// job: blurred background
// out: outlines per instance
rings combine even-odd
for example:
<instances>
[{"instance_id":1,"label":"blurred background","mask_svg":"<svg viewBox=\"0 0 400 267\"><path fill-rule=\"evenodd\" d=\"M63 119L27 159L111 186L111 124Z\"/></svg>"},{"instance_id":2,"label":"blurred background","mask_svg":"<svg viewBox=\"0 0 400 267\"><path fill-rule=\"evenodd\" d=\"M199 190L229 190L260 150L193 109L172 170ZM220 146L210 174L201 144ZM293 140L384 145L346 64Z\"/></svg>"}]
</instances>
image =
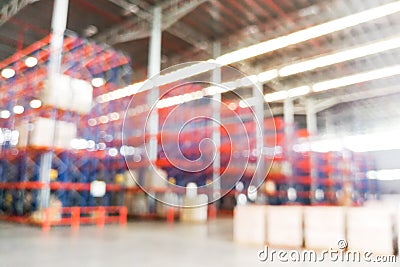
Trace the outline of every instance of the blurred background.
<instances>
[{"instance_id":1,"label":"blurred background","mask_svg":"<svg viewBox=\"0 0 400 267\"><path fill-rule=\"evenodd\" d=\"M99 0L0 0L0 266L15 266L27 264L40 266L81 264L86 266L137 263L149 266L158 265L219 264L224 260L232 266L260 264L257 252L266 245L281 249L336 249L339 240L345 240L348 250L373 252L377 255L398 255L400 224L400 94L399 86L400 62L400 1L388 0Z\"/></svg>"}]
</instances>

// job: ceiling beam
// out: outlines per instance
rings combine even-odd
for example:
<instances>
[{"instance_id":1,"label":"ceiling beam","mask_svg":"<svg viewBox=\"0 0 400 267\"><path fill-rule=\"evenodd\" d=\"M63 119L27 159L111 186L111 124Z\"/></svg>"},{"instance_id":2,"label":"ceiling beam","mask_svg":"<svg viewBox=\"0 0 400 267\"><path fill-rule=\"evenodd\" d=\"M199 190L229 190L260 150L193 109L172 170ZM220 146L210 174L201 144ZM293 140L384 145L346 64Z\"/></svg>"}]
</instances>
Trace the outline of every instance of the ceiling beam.
<instances>
[{"instance_id":1,"label":"ceiling beam","mask_svg":"<svg viewBox=\"0 0 400 267\"><path fill-rule=\"evenodd\" d=\"M128 11L132 11L132 5L139 7L133 13L137 16L128 20L120 25L113 27L108 30L97 35L96 38L99 41L105 42L112 45L113 44L128 42L148 37L150 34L152 16L151 11L152 7L144 1L138 0L108 0L111 2ZM165 2L161 5L163 9L163 14L162 29L200 49L205 49L206 45L210 42L207 37L197 32L191 27L179 21L183 17L191 12L200 5L209 0L200 0L178 1L174 0Z\"/></svg>"},{"instance_id":2,"label":"ceiling beam","mask_svg":"<svg viewBox=\"0 0 400 267\"><path fill-rule=\"evenodd\" d=\"M169 28L168 27L167 32L181 39L190 44L197 49L202 50L206 50L210 47L211 42L208 38L193 29L193 28L182 22L177 22Z\"/></svg>"},{"instance_id":3,"label":"ceiling beam","mask_svg":"<svg viewBox=\"0 0 400 267\"><path fill-rule=\"evenodd\" d=\"M398 86L389 86L391 87L387 87L376 89L372 89L367 91L361 91L338 96L324 100L319 100L321 101L316 102L315 109L319 112L330 108L336 105L343 103L353 102L357 101L371 98L375 98L389 95L399 93Z\"/></svg>"},{"instance_id":4,"label":"ceiling beam","mask_svg":"<svg viewBox=\"0 0 400 267\"><path fill-rule=\"evenodd\" d=\"M0 25L1 25L8 21L9 19L15 15L22 9L26 6L30 4L39 1L37 0L12 0L0 7Z\"/></svg>"},{"instance_id":5,"label":"ceiling beam","mask_svg":"<svg viewBox=\"0 0 400 267\"><path fill-rule=\"evenodd\" d=\"M129 2L145 10L151 10L152 6L152 5L147 2L143 0L129 0Z\"/></svg>"},{"instance_id":6,"label":"ceiling beam","mask_svg":"<svg viewBox=\"0 0 400 267\"><path fill-rule=\"evenodd\" d=\"M112 45L126 42L145 38L149 36L150 28L150 24L146 21L143 20L138 17L133 18L128 20L122 23L96 35L95 38L97 41L105 43ZM133 34L136 38L131 38ZM126 30L129 29L129 32Z\"/></svg>"},{"instance_id":7,"label":"ceiling beam","mask_svg":"<svg viewBox=\"0 0 400 267\"><path fill-rule=\"evenodd\" d=\"M166 2L169 4L164 6L163 7L163 27L166 29L191 12L195 9L200 5L208 1L209 0L190 0L188 1L172 1Z\"/></svg>"},{"instance_id":8,"label":"ceiling beam","mask_svg":"<svg viewBox=\"0 0 400 267\"><path fill-rule=\"evenodd\" d=\"M107 0L110 2L114 4L135 15L140 18L150 22L152 20L151 7L151 6L146 3L147 4L144 4L145 2L137 0L133 1L121 0Z\"/></svg>"}]
</instances>

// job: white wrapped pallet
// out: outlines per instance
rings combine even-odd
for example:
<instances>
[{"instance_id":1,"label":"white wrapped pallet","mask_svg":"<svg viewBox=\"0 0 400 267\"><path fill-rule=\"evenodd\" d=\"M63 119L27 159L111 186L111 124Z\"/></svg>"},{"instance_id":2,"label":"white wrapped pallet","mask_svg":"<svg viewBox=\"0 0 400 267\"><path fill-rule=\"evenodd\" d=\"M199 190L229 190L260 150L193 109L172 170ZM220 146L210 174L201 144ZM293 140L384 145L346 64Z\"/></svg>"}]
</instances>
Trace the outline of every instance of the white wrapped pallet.
<instances>
[{"instance_id":1,"label":"white wrapped pallet","mask_svg":"<svg viewBox=\"0 0 400 267\"><path fill-rule=\"evenodd\" d=\"M327 249L336 247L339 240L345 240L345 209L342 207L329 207L316 206L312 207L304 207L304 233L305 245L307 249Z\"/></svg>"},{"instance_id":2,"label":"white wrapped pallet","mask_svg":"<svg viewBox=\"0 0 400 267\"><path fill-rule=\"evenodd\" d=\"M239 205L234 208L234 233L233 237L235 242L246 244L264 245L266 242L266 214L267 206L261 205Z\"/></svg>"},{"instance_id":3,"label":"white wrapped pallet","mask_svg":"<svg viewBox=\"0 0 400 267\"><path fill-rule=\"evenodd\" d=\"M268 206L267 213L267 241L268 245L273 247L290 248L298 248L302 247L303 241L303 207L299 206Z\"/></svg>"},{"instance_id":4,"label":"white wrapped pallet","mask_svg":"<svg viewBox=\"0 0 400 267\"><path fill-rule=\"evenodd\" d=\"M72 101L69 110L75 111L81 114L88 114L90 111L92 107L93 89L90 83L86 81L77 79L71 79L70 86L71 86L72 94Z\"/></svg>"},{"instance_id":5,"label":"white wrapped pallet","mask_svg":"<svg viewBox=\"0 0 400 267\"><path fill-rule=\"evenodd\" d=\"M92 106L93 90L92 86L89 82L77 79L72 78L67 75L54 75L53 78L54 80L55 88L51 88L49 80L46 81L42 95L42 100L44 104L56 107L57 108L65 110L74 111L83 114L88 114Z\"/></svg>"},{"instance_id":6,"label":"white wrapped pallet","mask_svg":"<svg viewBox=\"0 0 400 267\"><path fill-rule=\"evenodd\" d=\"M70 89L70 83L71 77L66 75L61 75L55 74L53 77L56 87L51 89L50 83L50 79L45 82L44 90L42 92L42 102L46 105L53 106L64 110L68 110L71 104L72 100L72 92Z\"/></svg>"},{"instance_id":7,"label":"white wrapped pallet","mask_svg":"<svg viewBox=\"0 0 400 267\"><path fill-rule=\"evenodd\" d=\"M77 128L75 124L73 123L62 121L57 121L56 126L55 138L54 142L54 146L58 148L71 148L71 142L77 135Z\"/></svg>"},{"instance_id":8,"label":"white wrapped pallet","mask_svg":"<svg viewBox=\"0 0 400 267\"><path fill-rule=\"evenodd\" d=\"M30 133L29 141L29 145L34 146L52 147L55 142L55 137L54 133L55 133L56 124L55 120L53 120L46 118L37 118L33 123L33 127L31 132Z\"/></svg>"},{"instance_id":9,"label":"white wrapped pallet","mask_svg":"<svg viewBox=\"0 0 400 267\"><path fill-rule=\"evenodd\" d=\"M390 255L394 253L393 242L394 235L393 234L393 220L394 210L389 208L381 207L353 207L347 209L347 233L348 249L354 251L370 252L378 254Z\"/></svg>"},{"instance_id":10,"label":"white wrapped pallet","mask_svg":"<svg viewBox=\"0 0 400 267\"><path fill-rule=\"evenodd\" d=\"M63 121L55 121L48 118L38 117L30 124L26 121L17 126L16 128L19 132L18 146L24 146L28 145L32 146L47 147L63 148L67 149L71 148L71 141L76 138L77 132L77 128L75 124Z\"/></svg>"},{"instance_id":11,"label":"white wrapped pallet","mask_svg":"<svg viewBox=\"0 0 400 267\"><path fill-rule=\"evenodd\" d=\"M146 189L155 189L166 188L168 184L168 177L167 172L161 169L153 167L152 167L147 170L146 171L144 175L143 186Z\"/></svg>"}]
</instances>

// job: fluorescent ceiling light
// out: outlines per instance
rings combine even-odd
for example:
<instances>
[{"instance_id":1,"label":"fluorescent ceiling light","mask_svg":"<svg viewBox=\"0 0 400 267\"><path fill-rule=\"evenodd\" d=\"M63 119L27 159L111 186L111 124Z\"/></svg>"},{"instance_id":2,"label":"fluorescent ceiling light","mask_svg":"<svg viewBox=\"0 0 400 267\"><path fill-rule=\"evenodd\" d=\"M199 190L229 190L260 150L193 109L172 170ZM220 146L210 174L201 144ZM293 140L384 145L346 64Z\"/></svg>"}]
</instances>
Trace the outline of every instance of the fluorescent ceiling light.
<instances>
[{"instance_id":1,"label":"fluorescent ceiling light","mask_svg":"<svg viewBox=\"0 0 400 267\"><path fill-rule=\"evenodd\" d=\"M93 118L92 118L88 120L88 124L89 126L93 126L97 125L97 120Z\"/></svg>"},{"instance_id":2,"label":"fluorescent ceiling light","mask_svg":"<svg viewBox=\"0 0 400 267\"><path fill-rule=\"evenodd\" d=\"M394 65L396 66L389 67L361 73L340 78L321 82L314 84L312 88L313 92L318 92L338 88L364 82L394 76L400 74L400 65Z\"/></svg>"},{"instance_id":3,"label":"fluorescent ceiling light","mask_svg":"<svg viewBox=\"0 0 400 267\"><path fill-rule=\"evenodd\" d=\"M7 79L12 78L14 75L15 77L15 70L10 68L6 68L1 71L1 76Z\"/></svg>"},{"instance_id":4,"label":"fluorescent ceiling light","mask_svg":"<svg viewBox=\"0 0 400 267\"><path fill-rule=\"evenodd\" d=\"M34 99L30 101L30 107L36 109L40 107L41 107L42 103L41 101L37 99Z\"/></svg>"},{"instance_id":5,"label":"fluorescent ceiling light","mask_svg":"<svg viewBox=\"0 0 400 267\"><path fill-rule=\"evenodd\" d=\"M311 92L311 90L310 86L301 86L296 88L290 89L286 92L288 92L288 97L297 97L305 95Z\"/></svg>"},{"instance_id":6,"label":"fluorescent ceiling light","mask_svg":"<svg viewBox=\"0 0 400 267\"><path fill-rule=\"evenodd\" d=\"M9 118L11 114L10 111L6 110L2 110L1 112L0 110L0 118L4 119L8 119Z\"/></svg>"},{"instance_id":7,"label":"fluorescent ceiling light","mask_svg":"<svg viewBox=\"0 0 400 267\"><path fill-rule=\"evenodd\" d=\"M37 65L38 63L38 59L34 57L27 57L25 60L25 65L29 68L31 68Z\"/></svg>"},{"instance_id":8,"label":"fluorescent ceiling light","mask_svg":"<svg viewBox=\"0 0 400 267\"><path fill-rule=\"evenodd\" d=\"M108 150L108 154L113 157L117 156L118 155L118 151L117 148L111 148Z\"/></svg>"},{"instance_id":9,"label":"fluorescent ceiling light","mask_svg":"<svg viewBox=\"0 0 400 267\"><path fill-rule=\"evenodd\" d=\"M280 37L253 45L228 53L216 58L216 62L223 65L227 65L277 50L285 47L303 42L348 28L370 21L396 13L400 11L400 1L396 1L385 5L383 5L370 9L351 15L302 30Z\"/></svg>"},{"instance_id":10,"label":"fluorescent ceiling light","mask_svg":"<svg viewBox=\"0 0 400 267\"><path fill-rule=\"evenodd\" d=\"M105 85L106 82L104 78L98 77L94 78L93 78L91 82L92 86L97 88Z\"/></svg>"},{"instance_id":11,"label":"fluorescent ceiling light","mask_svg":"<svg viewBox=\"0 0 400 267\"><path fill-rule=\"evenodd\" d=\"M346 86L379 79L394 76L400 74L400 65L395 65L395 66L383 68L375 70L352 75L336 79L329 80L317 83L312 86L312 89L307 85L287 90L271 93L264 96L266 102L270 102L279 101L283 100L288 97L296 97L308 94L312 91L315 92L319 92L327 90L334 89Z\"/></svg>"},{"instance_id":12,"label":"fluorescent ceiling light","mask_svg":"<svg viewBox=\"0 0 400 267\"><path fill-rule=\"evenodd\" d=\"M268 81L272 80L278 77L278 70L276 69L272 69L274 70L269 70L261 73L257 75L258 81L262 83L264 83Z\"/></svg>"},{"instance_id":13,"label":"fluorescent ceiling light","mask_svg":"<svg viewBox=\"0 0 400 267\"><path fill-rule=\"evenodd\" d=\"M84 139L79 139L75 138L71 140L70 143L71 148L75 149L79 149L79 150L83 149L87 149L88 145L88 140Z\"/></svg>"},{"instance_id":14,"label":"fluorescent ceiling light","mask_svg":"<svg viewBox=\"0 0 400 267\"><path fill-rule=\"evenodd\" d=\"M180 104L186 103L195 100L200 99L204 97L204 95L203 91L198 91L194 92L188 93L181 95L175 96L163 99L157 102L157 108L164 108L174 106Z\"/></svg>"},{"instance_id":15,"label":"fluorescent ceiling light","mask_svg":"<svg viewBox=\"0 0 400 267\"><path fill-rule=\"evenodd\" d=\"M213 62L213 60L209 60L210 64L206 64L202 62L191 65L163 75L156 77L155 82L157 87L158 86L159 86L167 84L184 79L190 77L191 77L213 70L216 66Z\"/></svg>"},{"instance_id":16,"label":"fluorescent ceiling light","mask_svg":"<svg viewBox=\"0 0 400 267\"><path fill-rule=\"evenodd\" d=\"M100 116L99 119L100 123L105 124L109 122L109 119L107 115L102 115L104 116Z\"/></svg>"},{"instance_id":17,"label":"fluorescent ceiling light","mask_svg":"<svg viewBox=\"0 0 400 267\"><path fill-rule=\"evenodd\" d=\"M372 171L368 171L366 175L368 179L378 180L385 181L396 180L400 180L400 169L381 169L383 170Z\"/></svg>"},{"instance_id":18,"label":"fluorescent ceiling light","mask_svg":"<svg viewBox=\"0 0 400 267\"><path fill-rule=\"evenodd\" d=\"M210 59L209 62L213 62L225 65L247 59L292 45L335 32L383 17L400 11L400 1L395 2L373 8L342 18L321 24L264 42L249 46L221 56L216 59ZM198 63L158 77L157 81L157 85L161 85L170 83L206 72L212 70L212 63L208 66L202 63ZM125 97L140 92L136 89L142 88L141 91L152 89L152 84L143 89L142 87L145 82L139 82L126 87L97 97L97 102L102 103ZM278 70L272 70L259 74L257 77L260 82L265 82L278 77Z\"/></svg>"},{"instance_id":19,"label":"fluorescent ceiling light","mask_svg":"<svg viewBox=\"0 0 400 267\"><path fill-rule=\"evenodd\" d=\"M371 71L317 83L312 86L312 90L310 86L306 85L290 89L271 93L264 96L265 101L268 102L280 101L290 97L297 97L306 95L312 91L314 92L318 92L373 80L392 76L400 74L400 65ZM219 86L212 86L204 88L202 92L196 92L175 96L160 100L157 104L157 108L164 108L188 102L201 98L204 96L209 96L233 90L241 86L248 86L248 79L244 84L243 79L233 81L224 83ZM96 99L99 103L103 103L134 94L131 92L138 92L145 83L146 82L140 82L112 92L100 96ZM258 75L257 77L260 81L260 76L265 81L266 77L273 77L277 70L268 70ZM245 107L253 105L253 103L245 103L242 101L238 102L240 107ZM254 82L255 76L250 76Z\"/></svg>"},{"instance_id":20,"label":"fluorescent ceiling light","mask_svg":"<svg viewBox=\"0 0 400 267\"><path fill-rule=\"evenodd\" d=\"M228 108L232 110L236 110L238 106L235 102L232 102L228 104Z\"/></svg>"},{"instance_id":21,"label":"fluorescent ceiling light","mask_svg":"<svg viewBox=\"0 0 400 267\"><path fill-rule=\"evenodd\" d=\"M239 79L234 81L223 83L219 85L214 85L204 88L203 90L165 98L157 102L157 108L164 108L181 104L203 98L205 96L212 96L216 94L220 94L225 92L234 90L242 86L247 86L252 84L251 79L255 80L256 76L250 76L250 79L246 78Z\"/></svg>"},{"instance_id":22,"label":"fluorescent ceiling light","mask_svg":"<svg viewBox=\"0 0 400 267\"><path fill-rule=\"evenodd\" d=\"M266 102L271 102L283 100L287 98L296 97L302 96L307 94L311 92L311 90L310 86L304 85L306 86L302 86L294 88L288 90L284 90L271 93L264 95L264 98Z\"/></svg>"},{"instance_id":23,"label":"fluorescent ceiling light","mask_svg":"<svg viewBox=\"0 0 400 267\"><path fill-rule=\"evenodd\" d=\"M383 52L400 47L400 37L397 37L386 40L372 43L343 51L301 62L282 67L279 71L279 76L283 76L283 77L300 73L331 65L367 56Z\"/></svg>"},{"instance_id":24,"label":"fluorescent ceiling light","mask_svg":"<svg viewBox=\"0 0 400 267\"><path fill-rule=\"evenodd\" d=\"M111 121L119 120L120 118L120 116L118 112L113 112L108 115Z\"/></svg>"},{"instance_id":25,"label":"fluorescent ceiling light","mask_svg":"<svg viewBox=\"0 0 400 267\"><path fill-rule=\"evenodd\" d=\"M280 76L288 76L339 63L362 57L379 53L398 48L400 47L400 37L397 37L369 44L332 54L301 62L292 64L281 68L264 71L256 76L254 75L238 80L235 88L239 86L250 86L249 80L254 83L259 82L264 83L274 79ZM131 95L140 91L138 90L144 91L152 88L151 84L149 82L146 87L143 87L145 82L143 81L105 94L98 97L97 100L99 103L103 103ZM194 75L210 70L210 68L206 69L199 64L193 65L160 77L158 81L158 85L165 85L178 79L179 75L183 75L183 78L191 76L190 73ZM319 90L318 86L322 86L317 84L313 89L317 92ZM291 97L299 96L304 94L292 95Z\"/></svg>"},{"instance_id":26,"label":"fluorescent ceiling light","mask_svg":"<svg viewBox=\"0 0 400 267\"><path fill-rule=\"evenodd\" d=\"M370 134L351 136L346 137L342 140L345 147L355 152L383 151L390 150L400 149L400 139L398 138L400 133L399 131L394 131L390 132L387 132Z\"/></svg>"},{"instance_id":27,"label":"fluorescent ceiling light","mask_svg":"<svg viewBox=\"0 0 400 267\"><path fill-rule=\"evenodd\" d=\"M340 139L329 139L327 140L319 140L311 143L311 150L315 152L324 153L330 152L333 151L342 151L343 149L343 145Z\"/></svg>"},{"instance_id":28,"label":"fluorescent ceiling light","mask_svg":"<svg viewBox=\"0 0 400 267\"><path fill-rule=\"evenodd\" d=\"M297 97L309 94L311 91L316 92L337 88L345 86L378 79L392 76L400 74L400 65L393 66L357 74L331 80L329 80L314 84L311 90L311 87L307 85L301 86L287 90L280 91L267 94L264 97L265 101L268 102L280 101L290 97ZM237 88L243 85L242 79L224 83L220 86L211 86L203 89L203 94L210 96L219 93L223 93ZM200 95L193 97L183 97L184 95L179 95L162 100L157 106L159 108L180 104L201 98ZM249 103L247 104L242 101L239 103L240 107L244 107L253 105ZM187 93L186 95L190 95L192 93ZM266 73L271 71L266 71Z\"/></svg>"},{"instance_id":29,"label":"fluorescent ceiling light","mask_svg":"<svg viewBox=\"0 0 400 267\"><path fill-rule=\"evenodd\" d=\"M243 108L247 108L255 105L257 100L257 98L255 97L250 97L252 98L243 99L239 101L239 107Z\"/></svg>"},{"instance_id":30,"label":"fluorescent ceiling light","mask_svg":"<svg viewBox=\"0 0 400 267\"><path fill-rule=\"evenodd\" d=\"M397 137L400 135L400 131L391 131L387 132L381 132L368 134L347 136L343 138L330 138L308 142L300 143L293 146L294 151L301 152L309 151L320 152L341 151L347 149L352 151L361 153L366 152L379 151L396 150L400 150L400 139Z\"/></svg>"},{"instance_id":31,"label":"fluorescent ceiling light","mask_svg":"<svg viewBox=\"0 0 400 267\"><path fill-rule=\"evenodd\" d=\"M144 92L144 89L151 89L152 88L148 85L151 83L147 83L147 84L146 88L143 88L144 84L145 86L145 81L143 81L125 87L102 95L99 95L95 100L99 103L103 103L118 99L129 96L135 94L139 92L139 89L142 89Z\"/></svg>"},{"instance_id":32,"label":"fluorescent ceiling light","mask_svg":"<svg viewBox=\"0 0 400 267\"><path fill-rule=\"evenodd\" d=\"M288 96L288 92L286 90L282 90L284 91L280 91L271 93L265 95L264 98L266 102L272 102L286 99Z\"/></svg>"},{"instance_id":33,"label":"fluorescent ceiling light","mask_svg":"<svg viewBox=\"0 0 400 267\"><path fill-rule=\"evenodd\" d=\"M22 114L24 111L24 107L20 105L17 105L13 107L13 112L16 114Z\"/></svg>"}]
</instances>

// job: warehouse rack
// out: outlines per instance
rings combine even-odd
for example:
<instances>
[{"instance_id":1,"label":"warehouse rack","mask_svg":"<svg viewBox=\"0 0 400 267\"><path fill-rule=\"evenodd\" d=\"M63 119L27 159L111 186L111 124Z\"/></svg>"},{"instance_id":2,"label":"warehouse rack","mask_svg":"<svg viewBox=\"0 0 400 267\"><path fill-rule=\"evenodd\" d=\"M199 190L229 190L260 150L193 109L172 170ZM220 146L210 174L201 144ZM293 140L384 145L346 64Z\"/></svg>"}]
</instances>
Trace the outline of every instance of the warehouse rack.
<instances>
[{"instance_id":1,"label":"warehouse rack","mask_svg":"<svg viewBox=\"0 0 400 267\"><path fill-rule=\"evenodd\" d=\"M375 179L368 179L367 174L368 171L376 169L372 156L367 153L356 152L352 154L351 162L352 164L352 169L354 179L352 181L352 186L355 193L353 197L354 202L361 206L365 201L371 199L375 200L379 197L380 193L378 181Z\"/></svg>"},{"instance_id":2,"label":"warehouse rack","mask_svg":"<svg viewBox=\"0 0 400 267\"><path fill-rule=\"evenodd\" d=\"M30 101L39 98L46 81L50 36L36 43L0 63L1 69L12 68L17 74L1 81L0 86L6 94L0 98L1 107L9 111L18 104L26 108L22 114L13 114L8 118L0 119L5 138L1 146L0 207L2 213L12 216L28 216L39 208L39 192L48 188L63 207L114 206L123 204L127 195L141 195L149 203L148 212L155 214L156 204L138 188L126 187L127 166L142 173L149 165L145 152L146 142L151 136L142 129L145 124L150 106L146 105L149 92L142 92L113 101L96 103L87 114L57 108L51 105L44 105L39 108L29 108ZM261 187L260 194L265 196L264 203L277 204L338 204L337 193L343 185L343 177L355 177L347 168L335 168L343 158L340 153L329 152L295 151L293 145L309 138L308 132L293 125L285 125L282 117L264 118L264 142L268 148L275 148L275 155L270 152L263 154L263 161L275 160L266 182L273 182L275 188L271 191ZM232 176L240 175L244 190L231 190L232 181L226 180L221 185L221 194L231 197L246 193L255 169L256 157L250 153L256 146L256 129L251 108L241 107L239 102L229 101L220 109L223 126L219 128L221 136L221 144L218 150L221 156L220 174L226 173ZM64 73L74 78L90 81L97 77L106 82L93 89L93 99L130 83L130 59L121 53L78 37L72 33L65 35L62 68ZM158 156L155 165L164 170L176 185L183 186L194 181L199 187L212 181L213 170L211 166L198 173L188 173L177 168L165 157L165 150L171 149L168 145L177 137L176 126L200 114L211 118L210 101L210 97L202 97L196 105L184 104L178 116L157 135L159 143L163 142L165 146L158 148ZM60 120L77 125L77 143L84 143L82 147L71 149L34 146L21 146L14 142L16 125L23 121L33 122L36 117ZM198 120L187 127L179 135L179 146L185 156L194 159L200 156L199 141L211 137L215 127L207 120ZM201 84L181 82L159 87L160 95L164 98L203 91ZM40 157L48 151L53 151L52 180L49 185L39 181ZM240 168L227 168L230 155L241 148L248 153L240 155L241 159L248 161L249 165L244 171ZM364 195L374 188L364 176L353 181L353 187ZM101 199L90 195L92 181L105 181L106 193ZM167 186L160 188L151 186L147 189L162 197L168 193L175 193L178 197L184 195L184 189L172 189ZM234 115L239 117L248 136L249 145L240 147L244 137L231 120ZM159 125L163 125L174 106L158 108ZM311 177L310 155L315 152L319 161L317 177ZM29 57L37 58L38 64L28 68L24 62ZM364 174L371 167L362 165L364 155L359 155L360 168ZM125 114L128 132L121 132ZM319 192L320 197L314 196L312 185ZM290 126L292 136L288 136L285 131ZM210 194L199 188L199 193ZM232 142L238 147L232 150ZM168 92L171 87L179 89ZM125 144L121 144L124 133ZM285 167L288 162L290 170Z\"/></svg>"},{"instance_id":3,"label":"warehouse rack","mask_svg":"<svg viewBox=\"0 0 400 267\"><path fill-rule=\"evenodd\" d=\"M304 129L299 129L293 124L293 136L286 136L285 131L286 126L282 117L264 118L264 136L266 144L275 143L275 156L265 155L265 160L275 159L272 169L266 180L274 182L274 192L266 192L265 188L261 186L260 195L266 196L263 201L272 204L335 205L339 204L338 195L343 185L343 177L348 176L350 180L354 181L354 173L347 173L346 169L340 168L339 161L344 159L339 152L330 152L320 153L312 151L296 151L290 147L301 142L310 142L308 132ZM213 170L211 166L198 173L187 173L177 168L166 158L164 149L169 149L169 142L173 142L178 134L176 129L180 122L189 120L199 114L211 117L211 109L206 109L209 100L205 98L195 104L183 105L180 113L174 117L174 121L164 129L159 128L158 141L168 144L163 147L159 146L157 159L155 165L165 170L177 185L184 186L189 182L196 182L199 187L211 181ZM184 155L192 159L197 159L200 155L198 148L199 141L205 138L211 138L212 132L215 128L205 121L198 121L179 133L179 147ZM219 127L221 135L221 144L219 151L221 158L220 174L226 171L227 159L232 151L225 129L232 133L237 125L229 123L229 112L221 107L221 115L224 127ZM127 143L132 144L139 151L128 164L134 168L140 168L150 165L145 161L144 150L145 141L151 136L137 129L127 134ZM147 92L143 92L133 96L133 101L138 104L127 112L127 116L131 125L144 125L150 107L145 105ZM232 111L243 119L243 124L249 136L250 151L255 147L255 126L251 119L251 110L231 101L224 104L232 106ZM240 191L226 187L222 183L222 195L227 194L229 197L247 193L247 189L254 171L250 164L255 162L256 158L250 155L248 158L250 165L243 174L240 181L244 184L244 189ZM183 85L178 92L174 91L163 97L167 97L202 91L202 86L195 84ZM182 196L185 189L166 188L149 187L145 189L159 196L169 192ZM167 117L176 106L158 108L159 120L159 125L163 125ZM317 158L321 157L318 168L317 177L311 177L311 164L310 159L312 154L316 154ZM285 162L292 162L289 173L284 168ZM241 168L232 168L228 170L234 175L238 173ZM142 191L136 188L128 190L131 195ZM240 141L242 137L232 134L230 138ZM186 162L173 159L185 167ZM164 93L165 87L160 87L160 95ZM290 192L294 192L295 196L289 197Z\"/></svg>"},{"instance_id":4,"label":"warehouse rack","mask_svg":"<svg viewBox=\"0 0 400 267\"><path fill-rule=\"evenodd\" d=\"M316 186L316 191L314 196L316 203L323 204L337 204L336 188L338 190L343 187L344 174L344 170L340 169L341 164L339 162L343 159L336 155L337 153L333 152L321 153L313 152L316 156L317 169Z\"/></svg>"},{"instance_id":5,"label":"warehouse rack","mask_svg":"<svg viewBox=\"0 0 400 267\"><path fill-rule=\"evenodd\" d=\"M93 224L97 225L98 227L102 227L106 224L115 223L122 225L126 225L127 221L127 211L126 207L120 206L97 206L95 207L73 207L51 208L44 209L40 214L40 217L35 220L25 217L0 215L0 219L18 223L36 225L41 227L45 231L49 231L52 226L62 226L69 225L74 229L78 229L80 225Z\"/></svg>"},{"instance_id":6,"label":"warehouse rack","mask_svg":"<svg viewBox=\"0 0 400 267\"><path fill-rule=\"evenodd\" d=\"M49 42L52 37L48 36L36 43L22 50L0 63L1 69L13 70L14 74L0 81L3 94L0 99L0 105L7 116L2 116L0 123L2 129L0 190L0 213L9 218L29 218L39 209L39 195L42 190L50 190L51 194L63 207L120 206L123 202L122 183L115 178L127 169L122 155L113 153L118 132L113 127L89 127L89 119L115 110L119 111L121 107L111 104L107 106L94 105L88 113L63 108L41 101L48 77L47 72L50 51ZM64 39L62 63L61 70L64 75L94 84L93 98L110 90L114 90L130 83L131 75L130 59L122 53L82 38L71 32L67 32ZM32 137L32 129L37 118L76 125L77 133L73 140L76 144L58 145L37 145L29 143ZM49 151L53 154L50 173L51 179L50 184L40 181L41 157ZM92 181L105 181L107 191L103 197L93 197L90 192ZM28 140L26 144L21 144L21 124L28 125ZM21 112L15 112L16 105L23 107ZM114 114L109 120L122 120ZM32 105L32 100L39 101L37 106ZM34 64L27 64L30 59Z\"/></svg>"}]
</instances>

